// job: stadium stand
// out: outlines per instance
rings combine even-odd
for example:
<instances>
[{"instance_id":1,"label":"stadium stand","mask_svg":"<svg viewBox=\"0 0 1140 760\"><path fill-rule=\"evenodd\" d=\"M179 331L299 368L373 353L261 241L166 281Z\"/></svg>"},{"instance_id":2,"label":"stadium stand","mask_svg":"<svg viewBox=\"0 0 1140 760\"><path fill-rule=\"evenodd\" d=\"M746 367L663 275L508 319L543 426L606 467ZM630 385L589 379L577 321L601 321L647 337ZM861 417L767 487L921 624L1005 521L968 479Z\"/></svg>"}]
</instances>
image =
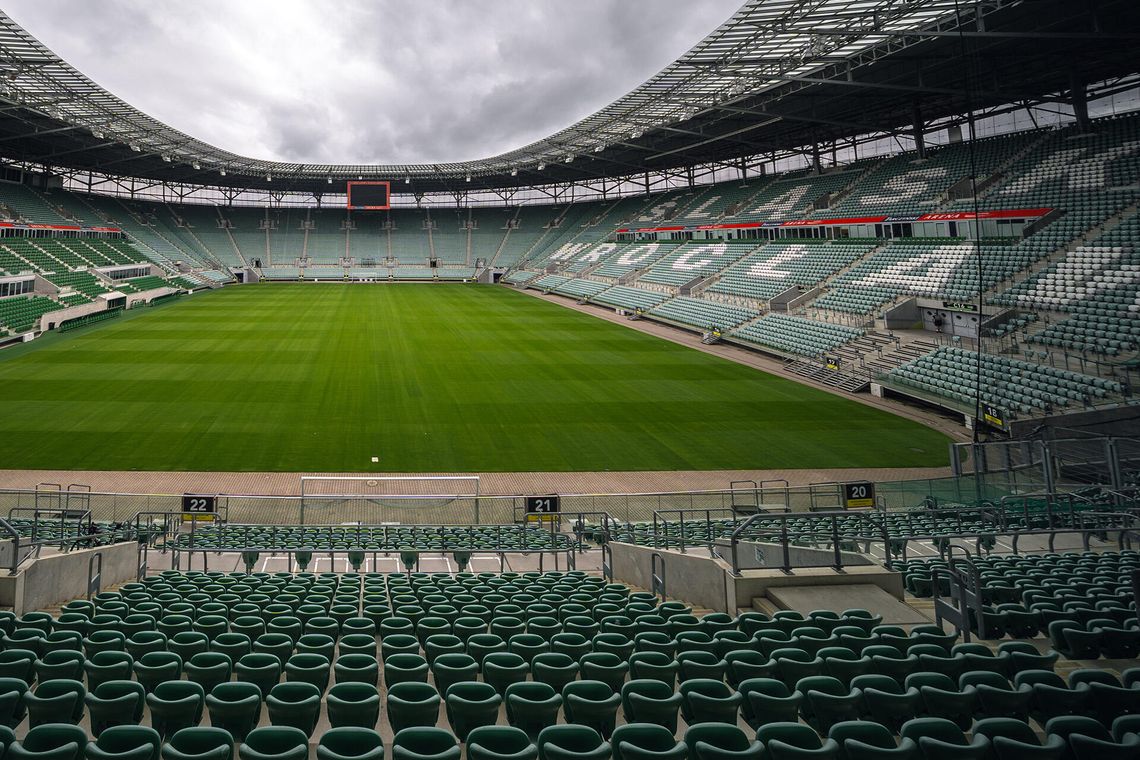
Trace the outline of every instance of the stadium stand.
<instances>
[{"instance_id":1,"label":"stadium stand","mask_svg":"<svg viewBox=\"0 0 1140 760\"><path fill-rule=\"evenodd\" d=\"M595 276L619 279L631 272L645 269L674 248L674 244L655 242L647 243L633 243L620 246L602 262L600 266L591 273Z\"/></svg>"},{"instance_id":2,"label":"stadium stand","mask_svg":"<svg viewBox=\"0 0 1140 760\"><path fill-rule=\"evenodd\" d=\"M636 279L638 283L648 283L672 286L679 286L698 278L706 277L718 271L752 249L752 244L731 244L726 242L704 243L689 242L683 245L661 258Z\"/></svg>"},{"instance_id":3,"label":"stadium stand","mask_svg":"<svg viewBox=\"0 0 1140 760\"><path fill-rule=\"evenodd\" d=\"M774 349L784 353L807 356L817 356L860 337L864 331L849 327L810 320L800 317L771 313L733 333L732 337Z\"/></svg>"},{"instance_id":4,"label":"stadium stand","mask_svg":"<svg viewBox=\"0 0 1140 760\"><path fill-rule=\"evenodd\" d=\"M707 292L765 302L794 286L814 286L861 257L875 247L875 242L853 241L773 241L725 269Z\"/></svg>"},{"instance_id":5,"label":"stadium stand","mask_svg":"<svg viewBox=\"0 0 1140 760\"><path fill-rule=\"evenodd\" d=\"M43 315L62 307L59 303L51 299L39 296L16 296L0 300L0 325L13 333L18 333L31 330Z\"/></svg>"},{"instance_id":6,"label":"stadium stand","mask_svg":"<svg viewBox=\"0 0 1140 760\"><path fill-rule=\"evenodd\" d=\"M729 330L760 315L757 311L692 297L679 296L660 304L649 311L650 316L695 327L702 330L708 329Z\"/></svg>"},{"instance_id":7,"label":"stadium stand","mask_svg":"<svg viewBox=\"0 0 1140 760\"><path fill-rule=\"evenodd\" d=\"M979 375L981 375L980 393L982 397L1005 408L1028 415L1034 411L1069 407L1075 403L1080 407L1124 390L1119 382L1000 356L987 355L955 347L942 347L931 353L902 365L887 374L890 380L963 404L973 404L979 390Z\"/></svg>"}]
</instances>

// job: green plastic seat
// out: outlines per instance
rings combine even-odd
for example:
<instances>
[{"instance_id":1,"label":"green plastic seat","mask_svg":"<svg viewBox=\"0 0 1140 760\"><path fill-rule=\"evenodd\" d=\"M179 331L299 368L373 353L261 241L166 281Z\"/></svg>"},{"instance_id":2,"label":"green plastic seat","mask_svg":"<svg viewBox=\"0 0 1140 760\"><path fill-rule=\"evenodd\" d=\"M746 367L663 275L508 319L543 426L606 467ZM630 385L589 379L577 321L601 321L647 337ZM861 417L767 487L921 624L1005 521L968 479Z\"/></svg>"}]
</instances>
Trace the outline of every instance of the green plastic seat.
<instances>
[{"instance_id":1,"label":"green plastic seat","mask_svg":"<svg viewBox=\"0 0 1140 760\"><path fill-rule=\"evenodd\" d=\"M1043 745L1036 733L1025 721L1007 717L995 717L980 720L975 723L972 732L975 736L983 736L990 742L992 755L997 760L1063 760L1067 755L1068 749L1065 739L1056 735L1047 735Z\"/></svg>"},{"instance_id":2,"label":"green plastic seat","mask_svg":"<svg viewBox=\"0 0 1140 760\"><path fill-rule=\"evenodd\" d=\"M677 653L678 673L679 681L686 681L698 679L715 680L719 681L724 679L727 666L727 662L711 652L697 650L695 651L685 651Z\"/></svg>"},{"instance_id":3,"label":"green plastic seat","mask_svg":"<svg viewBox=\"0 0 1140 760\"><path fill-rule=\"evenodd\" d=\"M339 655L356 654L362 654L370 656L374 658L378 658L378 648L376 639L373 635L362 633L350 633L341 637L337 644L337 650Z\"/></svg>"},{"instance_id":4,"label":"green plastic seat","mask_svg":"<svg viewBox=\"0 0 1140 760\"><path fill-rule=\"evenodd\" d=\"M287 682L302 682L309 683L317 687L322 693L327 690L331 671L330 661L323 655L312 653L299 653L291 656L285 663L284 672Z\"/></svg>"},{"instance_id":5,"label":"green plastic seat","mask_svg":"<svg viewBox=\"0 0 1140 760\"><path fill-rule=\"evenodd\" d=\"M875 760L880 757L889 760L920 760L921 755L916 744L910 739L902 739L897 745L891 730L878 723L861 720L837 722L829 728L828 737L837 744L840 760Z\"/></svg>"},{"instance_id":6,"label":"green plastic seat","mask_svg":"<svg viewBox=\"0 0 1140 760\"><path fill-rule=\"evenodd\" d=\"M125 651L126 636L117 628L121 619L112 615L96 615L89 625L89 632L82 642L83 651L90 658L95 652L110 650ZM100 623L104 627L97 627Z\"/></svg>"},{"instance_id":7,"label":"green plastic seat","mask_svg":"<svg viewBox=\"0 0 1140 760\"><path fill-rule=\"evenodd\" d=\"M238 746L238 760L307 760L309 755L308 736L301 730L295 727L275 725L253 729Z\"/></svg>"},{"instance_id":8,"label":"green plastic seat","mask_svg":"<svg viewBox=\"0 0 1140 760\"><path fill-rule=\"evenodd\" d=\"M7 678L16 678L30 684L35 680L35 662L38 658L37 652L27 649L6 649L0 652L0 677Z\"/></svg>"},{"instance_id":9,"label":"green plastic seat","mask_svg":"<svg viewBox=\"0 0 1140 760\"><path fill-rule=\"evenodd\" d=\"M145 703L145 691L141 684L127 680L112 680L103 682L85 695L84 701L88 711L92 735L97 736L110 727L121 725L137 725L142 719Z\"/></svg>"},{"instance_id":10,"label":"green plastic seat","mask_svg":"<svg viewBox=\"0 0 1140 760\"><path fill-rule=\"evenodd\" d=\"M590 727L597 731L606 740L613 732L617 711L621 703L621 697L602 681L581 680L569 683L562 689L563 705L567 723L575 723Z\"/></svg>"},{"instance_id":11,"label":"green plastic seat","mask_svg":"<svg viewBox=\"0 0 1140 760\"><path fill-rule=\"evenodd\" d=\"M795 691L779 680L770 678L753 678L742 681L738 688L742 696L741 709L742 716L751 727L758 728L766 723L777 722L796 722L803 699L802 693ZM919 698L916 690L915 699Z\"/></svg>"},{"instance_id":12,"label":"green plastic seat","mask_svg":"<svg viewBox=\"0 0 1140 760\"><path fill-rule=\"evenodd\" d=\"M235 680L251 683L257 686L264 697L280 680L282 669L281 663L277 656L266 653L251 653L243 656L236 662L234 668Z\"/></svg>"},{"instance_id":13,"label":"green plastic seat","mask_svg":"<svg viewBox=\"0 0 1140 760\"><path fill-rule=\"evenodd\" d=\"M764 746L765 756L771 760L832 760L838 757L839 748L835 741L829 738L824 740L810 727L801 723L781 722L770 722L760 726L757 731L757 740Z\"/></svg>"},{"instance_id":14,"label":"green plastic seat","mask_svg":"<svg viewBox=\"0 0 1140 760\"><path fill-rule=\"evenodd\" d=\"M257 725L261 717L262 695L260 688L255 684L242 681L217 684L205 698L205 705L209 715L211 725L224 730L235 740L240 741Z\"/></svg>"},{"instance_id":15,"label":"green plastic seat","mask_svg":"<svg viewBox=\"0 0 1140 760\"><path fill-rule=\"evenodd\" d=\"M540 731L546 727L555 724L564 699L549 684L522 681L510 684L506 687L504 696L507 721L511 726L521 729L532 739L536 739Z\"/></svg>"},{"instance_id":16,"label":"green plastic seat","mask_svg":"<svg viewBox=\"0 0 1140 760\"><path fill-rule=\"evenodd\" d=\"M266 705L271 723L275 725L293 726L305 732L306 736L311 736L316 727L321 708L321 697L322 693L318 687L310 683L302 682L286 682L274 686L266 697Z\"/></svg>"},{"instance_id":17,"label":"green plastic seat","mask_svg":"<svg viewBox=\"0 0 1140 760\"><path fill-rule=\"evenodd\" d=\"M179 730L198 725L202 718L205 696L205 692L200 684L190 681L168 681L156 685L146 696L146 703L150 712L152 725L166 740Z\"/></svg>"},{"instance_id":18,"label":"green plastic seat","mask_svg":"<svg viewBox=\"0 0 1140 760\"><path fill-rule=\"evenodd\" d=\"M592 727L585 725L555 725L542 729L536 741L540 760L608 760L611 756L611 745Z\"/></svg>"},{"instance_id":19,"label":"green plastic seat","mask_svg":"<svg viewBox=\"0 0 1140 760\"><path fill-rule=\"evenodd\" d=\"M458 653L440 654L429 667L433 675L436 688L440 693L446 694L451 685L467 681L477 681L480 668L473 658L466 654Z\"/></svg>"},{"instance_id":20,"label":"green plastic seat","mask_svg":"<svg viewBox=\"0 0 1140 760\"><path fill-rule=\"evenodd\" d=\"M905 686L918 688L923 704L923 713L928 716L946 718L952 720L963 730L968 730L973 721L977 703L977 691L968 685L964 690L959 690L954 682L945 674L929 672L917 672L906 677Z\"/></svg>"},{"instance_id":21,"label":"green plastic seat","mask_svg":"<svg viewBox=\"0 0 1140 760\"><path fill-rule=\"evenodd\" d=\"M8 745L5 756L14 760L79 760L84 757L84 751L88 742L87 734L76 725L53 723L47 723L30 728L22 740L17 740Z\"/></svg>"},{"instance_id":22,"label":"green plastic seat","mask_svg":"<svg viewBox=\"0 0 1140 760\"><path fill-rule=\"evenodd\" d=\"M677 720L682 698L680 694L674 692L672 686L656 679L635 679L624 684L620 693L624 718L627 723L653 723L663 726L675 734L677 730Z\"/></svg>"},{"instance_id":23,"label":"green plastic seat","mask_svg":"<svg viewBox=\"0 0 1140 760\"><path fill-rule=\"evenodd\" d=\"M198 632L181 632L176 634L167 642L167 649L177 654L186 662L196 655L209 651L209 639L205 634Z\"/></svg>"},{"instance_id":24,"label":"green plastic seat","mask_svg":"<svg viewBox=\"0 0 1140 760\"><path fill-rule=\"evenodd\" d=\"M579 663L568 655L552 652L535 654L530 663L531 676L534 681L550 684L555 690L560 692L565 685L576 680L580 668ZM611 686L611 691L617 691Z\"/></svg>"},{"instance_id":25,"label":"green plastic seat","mask_svg":"<svg viewBox=\"0 0 1140 760\"><path fill-rule=\"evenodd\" d=\"M915 742L926 760L985 760L991 747L989 741L985 736L977 735L968 740L960 727L953 721L944 718L928 717L919 717L906 722L900 729L901 737Z\"/></svg>"},{"instance_id":26,"label":"green plastic seat","mask_svg":"<svg viewBox=\"0 0 1140 760\"><path fill-rule=\"evenodd\" d=\"M1084 715L1089 713L1090 689L1070 689L1064 679L1050 670L1026 670L1014 674L1014 686L1018 689L1028 686L1031 690L1030 715L1033 719L1042 724L1054 717L1069 715Z\"/></svg>"},{"instance_id":27,"label":"green plastic seat","mask_svg":"<svg viewBox=\"0 0 1140 760\"><path fill-rule=\"evenodd\" d=\"M678 690L681 696L681 713L687 724L707 722L721 722L735 724L743 698L742 694L718 680L706 679L694 679L681 682Z\"/></svg>"},{"instance_id":28,"label":"green plastic seat","mask_svg":"<svg viewBox=\"0 0 1140 760\"><path fill-rule=\"evenodd\" d=\"M199 726L180 730L161 749L162 760L232 760L234 738L225 729Z\"/></svg>"},{"instance_id":29,"label":"green plastic seat","mask_svg":"<svg viewBox=\"0 0 1140 760\"><path fill-rule=\"evenodd\" d=\"M851 685L860 691L864 716L887 727L897 733L902 724L918 715L923 709L922 697L916 687L905 688L888 675L868 674L853 679Z\"/></svg>"},{"instance_id":30,"label":"green plastic seat","mask_svg":"<svg viewBox=\"0 0 1140 760\"><path fill-rule=\"evenodd\" d=\"M508 639L508 652L521 656L526 662L531 663L536 655L550 651L550 641L536 634L520 633L512 636Z\"/></svg>"},{"instance_id":31,"label":"green plastic seat","mask_svg":"<svg viewBox=\"0 0 1140 760\"><path fill-rule=\"evenodd\" d=\"M468 734L475 727L495 725L503 698L491 685L482 682L470 681L453 683L446 690L444 700L448 721L453 731L461 742L466 742Z\"/></svg>"},{"instance_id":32,"label":"green plastic seat","mask_svg":"<svg viewBox=\"0 0 1140 760\"><path fill-rule=\"evenodd\" d=\"M687 744L675 740L673 732L662 726L648 723L626 723L614 729L611 742L613 760L652 760L659 758L666 760L686 760L688 753Z\"/></svg>"},{"instance_id":33,"label":"green plastic seat","mask_svg":"<svg viewBox=\"0 0 1140 760\"><path fill-rule=\"evenodd\" d=\"M1069 673L1068 681L1071 689L1089 689L1089 698L1087 703L1090 714L1106 726L1111 725L1115 719L1122 716L1140 714L1140 689L1125 688L1117 677L1107 670L1096 668L1079 668Z\"/></svg>"},{"instance_id":34,"label":"green plastic seat","mask_svg":"<svg viewBox=\"0 0 1140 760\"><path fill-rule=\"evenodd\" d=\"M767 678L771 676L773 664L765 654L754 650L741 650L728 652L722 656L726 664L725 679L727 683L735 688L743 681L753 678Z\"/></svg>"},{"instance_id":35,"label":"green plastic seat","mask_svg":"<svg viewBox=\"0 0 1140 760\"><path fill-rule=\"evenodd\" d=\"M1030 642L1017 641L1013 642L1004 642L998 645L998 655L1008 658L1009 674L1014 675L1027 670L1043 670L1052 671L1056 662L1060 656L1058 652L1052 651L1042 653Z\"/></svg>"},{"instance_id":36,"label":"green plastic seat","mask_svg":"<svg viewBox=\"0 0 1140 760\"><path fill-rule=\"evenodd\" d=\"M149 727L133 725L122 725L109 728L102 732L95 741L87 744L85 754L87 760L158 760L162 741L157 731Z\"/></svg>"},{"instance_id":37,"label":"green plastic seat","mask_svg":"<svg viewBox=\"0 0 1140 760\"><path fill-rule=\"evenodd\" d=\"M863 698L860 690L846 687L839 679L828 676L813 676L799 680L795 689L804 695L801 713L806 722L822 734L826 734L834 723L859 719L863 710Z\"/></svg>"},{"instance_id":38,"label":"green plastic seat","mask_svg":"<svg viewBox=\"0 0 1140 760\"><path fill-rule=\"evenodd\" d=\"M510 685L525 681L529 672L529 664L518 654L507 652L494 652L486 655L483 660L481 669L484 682L491 684L502 695Z\"/></svg>"},{"instance_id":39,"label":"green plastic seat","mask_svg":"<svg viewBox=\"0 0 1140 760\"><path fill-rule=\"evenodd\" d=\"M527 733L518 728L507 726L481 726L470 730L466 740L466 760L537 760L538 748Z\"/></svg>"},{"instance_id":40,"label":"green plastic seat","mask_svg":"<svg viewBox=\"0 0 1140 760\"><path fill-rule=\"evenodd\" d=\"M41 683L24 695L24 703L27 709L30 727L51 723L67 723L78 724L84 715L86 690L82 682L72 679L57 679Z\"/></svg>"},{"instance_id":41,"label":"green plastic seat","mask_svg":"<svg viewBox=\"0 0 1140 760\"><path fill-rule=\"evenodd\" d=\"M221 634L210 639L210 651L227 654L235 664L239 659L252 652L252 641L248 635L230 632Z\"/></svg>"},{"instance_id":42,"label":"green plastic seat","mask_svg":"<svg viewBox=\"0 0 1140 760\"><path fill-rule=\"evenodd\" d=\"M84 673L83 665L85 660L84 655L80 651L68 649L60 649L45 652L42 658L36 659L33 664L36 680L42 682L57 679L81 680Z\"/></svg>"},{"instance_id":43,"label":"green plastic seat","mask_svg":"<svg viewBox=\"0 0 1140 760\"><path fill-rule=\"evenodd\" d=\"M437 723L442 700L435 688L429 684L418 682L401 682L389 687L387 691L387 716L394 732L405 728L419 726L433 726Z\"/></svg>"},{"instance_id":44,"label":"green plastic seat","mask_svg":"<svg viewBox=\"0 0 1140 760\"><path fill-rule=\"evenodd\" d=\"M133 668L135 678L149 692L158 684L165 681L178 680L181 675L183 667L183 660L176 654L164 651L147 652L134 661Z\"/></svg>"},{"instance_id":45,"label":"green plastic seat","mask_svg":"<svg viewBox=\"0 0 1140 760\"><path fill-rule=\"evenodd\" d=\"M1015 689L1003 675L990 671L973 671L962 674L959 679L959 689L964 690L968 687L974 689L977 698L976 705L976 718L1012 718L1028 722L1033 690L1027 685Z\"/></svg>"},{"instance_id":46,"label":"green plastic seat","mask_svg":"<svg viewBox=\"0 0 1140 760\"><path fill-rule=\"evenodd\" d=\"M461 752L455 736L447 730L431 727L414 726L398 730L393 738L392 751L392 760L459 760Z\"/></svg>"},{"instance_id":47,"label":"green plastic seat","mask_svg":"<svg viewBox=\"0 0 1140 760\"><path fill-rule=\"evenodd\" d=\"M664 682L672 688L675 683L678 670L678 662L670 655L659 652L635 652L627 658L630 666L630 680L652 679Z\"/></svg>"},{"instance_id":48,"label":"green plastic seat","mask_svg":"<svg viewBox=\"0 0 1140 760\"><path fill-rule=\"evenodd\" d=\"M713 722L715 723L699 723L689 727L684 734L683 740L687 748L690 760L760 760L763 756L763 746L757 741L751 739L738 726Z\"/></svg>"},{"instance_id":49,"label":"green plastic seat","mask_svg":"<svg viewBox=\"0 0 1140 760\"><path fill-rule=\"evenodd\" d=\"M597 680L606 683L616 692L620 692L630 671L629 663L612 653L604 652L591 652L583 655L579 660L579 670L583 679L588 680Z\"/></svg>"},{"instance_id":50,"label":"green plastic seat","mask_svg":"<svg viewBox=\"0 0 1140 760\"><path fill-rule=\"evenodd\" d=\"M400 683L413 682L427 683L430 670L427 660L418 654L392 654L383 661L384 685L389 689ZM372 679L372 683L376 684L376 679ZM338 662L344 659L339 657ZM350 660L350 664L354 661Z\"/></svg>"},{"instance_id":51,"label":"green plastic seat","mask_svg":"<svg viewBox=\"0 0 1140 760\"><path fill-rule=\"evenodd\" d=\"M263 634L252 641L252 652L270 654L277 657L283 669L285 663L294 651L295 641L287 634L278 632L279 633L267 633Z\"/></svg>"},{"instance_id":52,"label":"green plastic seat","mask_svg":"<svg viewBox=\"0 0 1140 760\"><path fill-rule=\"evenodd\" d=\"M335 727L349 727L374 728L378 722L381 700L376 686L357 682L348 682L335 685L327 691L327 715L330 724Z\"/></svg>"},{"instance_id":53,"label":"green plastic seat","mask_svg":"<svg viewBox=\"0 0 1140 760\"><path fill-rule=\"evenodd\" d=\"M616 654L624 659L628 659L635 650L635 643L629 635L612 631L604 631L595 636L592 641L595 652L610 652Z\"/></svg>"},{"instance_id":54,"label":"green plastic seat","mask_svg":"<svg viewBox=\"0 0 1140 760\"><path fill-rule=\"evenodd\" d=\"M193 655L185 665L187 680L199 684L205 693L209 693L217 684L228 682L232 676L233 668L229 656L223 653L205 651Z\"/></svg>"},{"instance_id":55,"label":"green plastic seat","mask_svg":"<svg viewBox=\"0 0 1140 760\"><path fill-rule=\"evenodd\" d=\"M352 726L340 726L323 732L316 748L316 760L384 760L385 748L381 735L374 730L368 728Z\"/></svg>"},{"instance_id":56,"label":"green plastic seat","mask_svg":"<svg viewBox=\"0 0 1140 760\"><path fill-rule=\"evenodd\" d=\"M23 699L29 688L28 684L20 678L0 678L0 726L15 727L21 722L26 712Z\"/></svg>"}]
</instances>

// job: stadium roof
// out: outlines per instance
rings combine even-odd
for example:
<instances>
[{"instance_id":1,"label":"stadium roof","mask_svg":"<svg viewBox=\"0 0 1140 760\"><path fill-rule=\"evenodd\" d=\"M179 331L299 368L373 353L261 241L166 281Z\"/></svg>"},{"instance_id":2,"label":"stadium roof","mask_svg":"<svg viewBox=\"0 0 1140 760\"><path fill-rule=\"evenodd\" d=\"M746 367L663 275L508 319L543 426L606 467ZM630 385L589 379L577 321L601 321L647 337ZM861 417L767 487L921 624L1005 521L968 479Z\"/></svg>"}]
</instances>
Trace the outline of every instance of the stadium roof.
<instances>
[{"instance_id":1,"label":"stadium roof","mask_svg":"<svg viewBox=\"0 0 1140 760\"><path fill-rule=\"evenodd\" d=\"M0 156L18 162L161 182L314 193L343 193L345 179L392 179L394 192L462 191L590 181L670 170L807 147L864 134L909 130L916 119L926 122L992 106L1036 101L1085 83L1106 81L1137 73L1136 43L1140 40L1140 3L1124 0L1083 3L1058 0L749 0L738 12L672 64L621 99L548 138L491 158L448 164L330 165L268 161L236 155L184 134L144 114L97 85L0 12Z\"/></svg>"}]
</instances>

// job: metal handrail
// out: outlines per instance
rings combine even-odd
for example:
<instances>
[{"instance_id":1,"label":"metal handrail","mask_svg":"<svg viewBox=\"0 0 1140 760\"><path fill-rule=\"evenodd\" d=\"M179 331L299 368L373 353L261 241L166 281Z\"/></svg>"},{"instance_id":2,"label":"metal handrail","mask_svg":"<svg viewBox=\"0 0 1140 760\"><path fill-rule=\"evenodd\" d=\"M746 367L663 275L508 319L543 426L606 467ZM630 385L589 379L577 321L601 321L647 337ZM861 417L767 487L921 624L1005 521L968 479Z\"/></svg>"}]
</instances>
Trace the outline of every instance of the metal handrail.
<instances>
[{"instance_id":1,"label":"metal handrail","mask_svg":"<svg viewBox=\"0 0 1140 760\"><path fill-rule=\"evenodd\" d=\"M1056 536L1070 533L1082 535L1085 549L1089 550L1089 540L1093 535L1117 532L1120 549L1130 548L1138 518L1134 513L1084 510L1077 513L1080 517L1079 525L1059 525L1054 523L1042 529L995 522L992 530L964 530L954 533L926 534L916 532L892 536L884 519L877 518L883 513L853 513L845 511L815 513L813 517L822 524L821 529L799 534L797 540L809 539L819 536L831 539L835 569L842 569L842 543L849 542L865 544L867 554L872 544L881 543L885 549L883 555L888 566L893 562L892 557L899 553L905 562L907 544L911 541L930 541L938 547L941 557L953 548L951 541L974 541L979 553L985 549L983 545L999 536L1009 536L1015 554L1020 538L1027 536L1049 536L1049 550L1053 550ZM805 519L798 515L753 515L735 529L729 538L733 574L740 575L739 544L749 538L748 529L761 518L780 522L779 535L769 534L782 547L783 559L781 570L791 573L790 550L792 541L788 531L788 519ZM839 535L839 520L848 521L852 518L871 527L866 533Z\"/></svg>"}]
</instances>

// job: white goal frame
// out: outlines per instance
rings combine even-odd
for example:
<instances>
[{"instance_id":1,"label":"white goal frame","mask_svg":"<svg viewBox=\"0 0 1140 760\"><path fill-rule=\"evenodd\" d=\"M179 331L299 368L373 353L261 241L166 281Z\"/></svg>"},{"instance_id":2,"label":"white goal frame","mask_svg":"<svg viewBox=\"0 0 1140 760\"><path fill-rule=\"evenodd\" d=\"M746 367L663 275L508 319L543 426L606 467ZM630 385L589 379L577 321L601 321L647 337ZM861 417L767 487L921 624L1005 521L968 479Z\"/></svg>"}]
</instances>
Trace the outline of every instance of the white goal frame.
<instances>
[{"instance_id":1,"label":"white goal frame","mask_svg":"<svg viewBox=\"0 0 1140 760\"><path fill-rule=\"evenodd\" d=\"M462 501L473 502L475 524L479 522L480 477L474 475L452 476L355 476L301 475L300 523L305 524L306 506L316 502L324 503L329 501L387 503L390 508L393 502L407 502L414 507L417 502ZM432 486L421 493L419 489L387 490L390 485L424 483ZM312 488L318 483L342 483L346 486L329 492Z\"/></svg>"}]
</instances>

